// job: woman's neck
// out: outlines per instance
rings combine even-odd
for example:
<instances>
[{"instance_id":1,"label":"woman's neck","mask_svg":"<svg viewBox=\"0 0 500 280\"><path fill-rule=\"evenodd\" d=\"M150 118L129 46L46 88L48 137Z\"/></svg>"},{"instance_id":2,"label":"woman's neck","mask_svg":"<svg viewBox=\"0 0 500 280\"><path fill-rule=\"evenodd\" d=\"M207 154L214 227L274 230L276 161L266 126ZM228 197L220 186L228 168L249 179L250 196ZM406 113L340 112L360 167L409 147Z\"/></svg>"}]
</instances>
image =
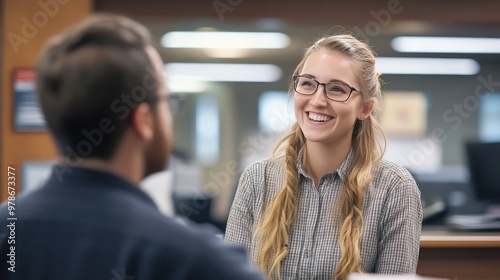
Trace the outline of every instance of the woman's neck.
<instances>
[{"instance_id":1,"label":"woman's neck","mask_svg":"<svg viewBox=\"0 0 500 280\"><path fill-rule=\"evenodd\" d=\"M316 188L318 188L321 177L326 174L338 169L347 157L351 147L351 139L348 141L344 141L340 143L331 143L327 144L314 142L306 141L304 159L304 163L307 171L314 181Z\"/></svg>"}]
</instances>

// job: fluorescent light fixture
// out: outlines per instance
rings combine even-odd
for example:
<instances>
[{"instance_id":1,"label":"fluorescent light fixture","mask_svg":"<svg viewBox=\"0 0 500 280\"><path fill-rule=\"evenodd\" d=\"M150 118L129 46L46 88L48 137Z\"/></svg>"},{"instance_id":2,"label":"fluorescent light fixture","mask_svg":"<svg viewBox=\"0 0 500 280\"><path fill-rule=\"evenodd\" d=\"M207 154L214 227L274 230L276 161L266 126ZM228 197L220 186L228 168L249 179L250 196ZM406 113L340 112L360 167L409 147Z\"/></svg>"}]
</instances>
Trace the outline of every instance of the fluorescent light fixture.
<instances>
[{"instance_id":1,"label":"fluorescent light fixture","mask_svg":"<svg viewBox=\"0 0 500 280\"><path fill-rule=\"evenodd\" d=\"M270 64L230 64L208 63L167 63L165 66L166 73L170 79L182 78L187 79L201 81L213 81L236 82L274 82L279 80L282 75L282 71L278 66Z\"/></svg>"},{"instance_id":2,"label":"fluorescent light fixture","mask_svg":"<svg viewBox=\"0 0 500 280\"><path fill-rule=\"evenodd\" d=\"M187 32L173 31L174 32L169 32L162 36L161 41L162 45L167 48L205 48L228 49L278 49L285 48L290 44L290 39L286 34L277 32L203 32L191 31Z\"/></svg>"},{"instance_id":3,"label":"fluorescent light fixture","mask_svg":"<svg viewBox=\"0 0 500 280\"><path fill-rule=\"evenodd\" d=\"M249 55L250 50L246 49L206 49L206 55L210 57L217 58L240 58L245 57Z\"/></svg>"},{"instance_id":4,"label":"fluorescent light fixture","mask_svg":"<svg viewBox=\"0 0 500 280\"><path fill-rule=\"evenodd\" d=\"M208 88L207 82L179 77L168 77L167 80L167 85L171 93L194 93L205 92Z\"/></svg>"},{"instance_id":5,"label":"fluorescent light fixture","mask_svg":"<svg viewBox=\"0 0 500 280\"><path fill-rule=\"evenodd\" d=\"M430 53L500 53L500 38L484 38L462 37L435 37L413 36L401 36L393 39L391 45L393 49L399 52Z\"/></svg>"},{"instance_id":6,"label":"fluorescent light fixture","mask_svg":"<svg viewBox=\"0 0 500 280\"><path fill-rule=\"evenodd\" d=\"M383 74L411 74L434 75L473 75L478 73L480 69L478 62L472 59L441 58L410 58L388 57L378 57L376 63L376 69Z\"/></svg>"}]
</instances>

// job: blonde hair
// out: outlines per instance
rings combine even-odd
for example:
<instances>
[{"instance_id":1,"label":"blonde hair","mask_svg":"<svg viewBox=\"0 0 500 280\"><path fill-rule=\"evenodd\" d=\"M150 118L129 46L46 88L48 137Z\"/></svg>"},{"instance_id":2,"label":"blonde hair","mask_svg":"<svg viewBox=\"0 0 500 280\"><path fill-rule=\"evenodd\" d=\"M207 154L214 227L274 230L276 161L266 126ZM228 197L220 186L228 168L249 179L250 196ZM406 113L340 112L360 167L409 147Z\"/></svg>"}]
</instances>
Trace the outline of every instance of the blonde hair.
<instances>
[{"instance_id":1,"label":"blonde hair","mask_svg":"<svg viewBox=\"0 0 500 280\"><path fill-rule=\"evenodd\" d=\"M353 162L348 171L348 177L340 198L339 215L342 224L339 239L341 258L331 278L336 279L346 279L348 274L352 272L360 272L360 242L362 233L363 217L363 203L365 191L372 178L372 169L381 159L385 149L385 137L376 119L380 109L381 87L378 74L375 70L375 56L369 46L350 35L337 35L320 39L305 51L303 58L294 71L294 75L298 75L301 71L305 62L311 53L321 49L337 52L350 59L353 70L359 85L364 106L374 101L373 113L364 120L356 120L352 137ZM275 157L279 154L284 153L284 163L285 175L284 186L276 195L266 208L262 218L257 225L255 233L257 240L257 265L268 277L281 279L281 262L288 253L288 242L291 225L298 207L298 200L297 196L299 179L297 168L298 153L305 144L306 140L300 126L296 122L288 133L278 142L273 153ZM294 88L290 86L290 93ZM380 143L379 138L384 140Z\"/></svg>"}]
</instances>

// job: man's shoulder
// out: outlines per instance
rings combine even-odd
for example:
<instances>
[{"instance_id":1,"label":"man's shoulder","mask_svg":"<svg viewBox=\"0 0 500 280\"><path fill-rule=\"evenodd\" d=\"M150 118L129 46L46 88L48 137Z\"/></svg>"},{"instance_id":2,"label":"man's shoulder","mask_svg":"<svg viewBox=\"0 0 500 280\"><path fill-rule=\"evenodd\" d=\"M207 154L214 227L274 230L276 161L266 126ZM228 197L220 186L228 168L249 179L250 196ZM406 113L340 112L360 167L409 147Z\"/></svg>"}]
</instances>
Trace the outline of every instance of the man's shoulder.
<instances>
[{"instance_id":1,"label":"man's shoulder","mask_svg":"<svg viewBox=\"0 0 500 280\"><path fill-rule=\"evenodd\" d=\"M174 269L180 273L186 275L186 279L258 279L258 274L249 266L246 254L242 248L225 244L222 239L216 236L219 232L212 227L184 223L175 218L165 216L153 207L130 196L124 196L119 203L113 202L108 209L101 199L96 203L53 205L54 211L40 211L36 214L36 210L47 206L47 204L33 206L28 215L20 215L19 219L23 221L23 227L18 229L19 238L31 238L34 242L42 236L49 236L65 234L68 240L78 240L82 238L89 238L88 233L92 235L90 246L98 253L118 251L136 256L140 256L138 262L145 263L156 263L150 268L160 275L166 275ZM20 198L21 205L26 205L41 197L47 197L46 189ZM64 246L55 246L61 249L61 253L66 253L66 247L71 247L71 242L66 242ZM6 205L2 205L0 216L5 220ZM46 224L43 232L32 230L38 227L41 223ZM53 244L62 244L62 239L53 240Z\"/></svg>"},{"instance_id":2,"label":"man's shoulder","mask_svg":"<svg viewBox=\"0 0 500 280\"><path fill-rule=\"evenodd\" d=\"M156 232L147 234L144 246L140 246L142 250L150 250L155 253L153 259L170 259L175 258L171 261L188 270L189 279L261 279L261 275L250 264L246 252L242 247L225 243L222 238L217 236L219 232L209 225L201 225L193 224L185 225L167 217L168 221L158 226Z\"/></svg>"},{"instance_id":3,"label":"man's shoulder","mask_svg":"<svg viewBox=\"0 0 500 280\"><path fill-rule=\"evenodd\" d=\"M182 248L178 249L185 249L189 250L190 247L202 247L210 244L210 242L215 240L220 232L208 226L202 226L186 222L180 218L176 217L167 217L160 213L159 215L141 215L141 223L136 223L136 228L131 235L144 240L154 243L159 246L169 246L179 244L183 244Z\"/></svg>"}]
</instances>

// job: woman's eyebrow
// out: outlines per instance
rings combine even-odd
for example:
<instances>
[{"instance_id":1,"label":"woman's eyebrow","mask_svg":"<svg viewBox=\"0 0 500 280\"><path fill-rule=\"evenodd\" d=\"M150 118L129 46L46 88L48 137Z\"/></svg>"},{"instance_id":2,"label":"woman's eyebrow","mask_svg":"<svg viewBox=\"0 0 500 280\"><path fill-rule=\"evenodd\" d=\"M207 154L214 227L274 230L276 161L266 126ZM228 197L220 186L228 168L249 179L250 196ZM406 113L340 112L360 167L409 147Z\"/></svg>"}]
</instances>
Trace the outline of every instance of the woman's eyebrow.
<instances>
[{"instance_id":1,"label":"woman's eyebrow","mask_svg":"<svg viewBox=\"0 0 500 280\"><path fill-rule=\"evenodd\" d=\"M329 82L338 82L348 85L350 84L342 80L338 79L330 79ZM315 76L311 74L303 73L304 74L300 74L300 76L305 76L315 79L317 79L316 76Z\"/></svg>"}]
</instances>

